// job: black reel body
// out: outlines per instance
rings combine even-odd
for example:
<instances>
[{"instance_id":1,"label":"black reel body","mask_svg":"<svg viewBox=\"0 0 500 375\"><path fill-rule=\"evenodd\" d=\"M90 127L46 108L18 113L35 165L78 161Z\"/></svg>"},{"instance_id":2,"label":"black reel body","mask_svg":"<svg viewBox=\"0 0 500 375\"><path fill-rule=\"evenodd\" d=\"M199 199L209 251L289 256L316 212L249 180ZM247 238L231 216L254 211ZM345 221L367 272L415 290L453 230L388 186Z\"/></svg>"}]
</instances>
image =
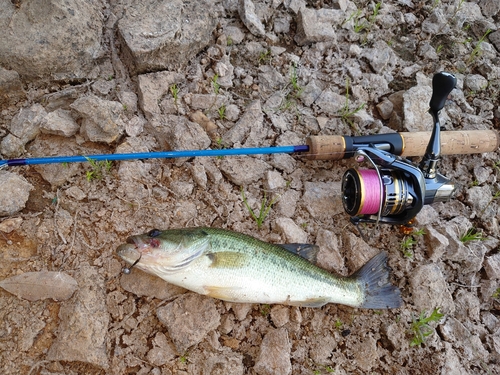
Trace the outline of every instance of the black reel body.
<instances>
[{"instance_id":1,"label":"black reel body","mask_svg":"<svg viewBox=\"0 0 500 375\"><path fill-rule=\"evenodd\" d=\"M383 143L373 143L361 146L355 150L354 157L359 162L366 160L372 165L373 169L360 169L352 168L346 171L342 179L342 198L344 209L351 217L353 223L365 222L372 223L406 224L414 218L425 204L448 201L454 193L455 185L443 175L437 173L436 166L440 158L440 126L438 114L443 107L447 97L456 84L456 78L448 73L443 72L433 75L433 93L430 103L430 112L434 121L434 127L424 156L419 166L406 159L397 156L384 150Z\"/></svg>"}]
</instances>

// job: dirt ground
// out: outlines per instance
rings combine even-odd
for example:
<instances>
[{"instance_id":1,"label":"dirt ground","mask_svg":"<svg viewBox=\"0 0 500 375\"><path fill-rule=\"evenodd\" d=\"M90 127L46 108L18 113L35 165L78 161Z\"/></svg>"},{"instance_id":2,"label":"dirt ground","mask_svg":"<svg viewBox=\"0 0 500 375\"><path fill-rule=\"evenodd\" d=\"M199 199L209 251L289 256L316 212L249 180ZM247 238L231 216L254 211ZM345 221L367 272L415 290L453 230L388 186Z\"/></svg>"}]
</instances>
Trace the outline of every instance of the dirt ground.
<instances>
[{"instance_id":1,"label":"dirt ground","mask_svg":"<svg viewBox=\"0 0 500 375\"><path fill-rule=\"evenodd\" d=\"M499 152L443 156L438 171L456 183L457 189L451 201L426 206L417 216L413 233L404 233L399 226L362 225L363 237L342 208L340 182L345 170L359 165L354 160L312 161L299 154L153 159L99 163L68 163L4 168L0 173L14 173L28 183L29 198L18 211L0 218L0 281L27 272L54 271L71 276L78 283L70 299L59 301L49 298L30 302L0 288L0 370L2 374L385 374L500 374L500 305ZM159 151L164 149L229 148L304 144L310 135L357 135L432 129L432 117L418 108L421 94L427 108L432 74L444 70L456 75L459 82L443 112L445 130L499 129L500 121L500 43L483 30L497 31L499 14L487 15L495 1L380 1L303 1L310 10L340 10L345 17L334 34L301 43L298 1L254 1L267 34L261 37L242 23L241 1L216 1L218 18L210 43L184 67L135 73L116 28L128 5L115 1L99 3L107 21L102 42L104 51L96 78L72 81L21 79L26 96L1 110L0 140L7 138L21 110L42 111L66 110L79 128L71 136L42 131L25 143L20 157ZM129 275L121 273L126 264L114 252L130 236L151 230L202 226L226 228L274 243L308 242L320 246L319 266L347 276L380 251L388 251L393 283L402 290L403 307L391 310L366 310L331 304L318 308L229 303L192 293L134 269ZM262 202L273 203L260 229L245 205L242 194L257 214ZM91 116L120 124L122 131L92 130ZM202 112L217 126L213 131L188 119L197 110ZM444 315L425 326L416 324L437 309ZM71 282L59 281L53 290L71 289ZM422 344L411 345L417 332L426 334ZM423 123L409 119L413 112L423 116ZM380 104L392 103L386 118ZM7 201L11 192L3 190L1 198ZM95 104L83 102L88 97L97 97ZM21 286L21 295L32 287Z\"/></svg>"}]
</instances>

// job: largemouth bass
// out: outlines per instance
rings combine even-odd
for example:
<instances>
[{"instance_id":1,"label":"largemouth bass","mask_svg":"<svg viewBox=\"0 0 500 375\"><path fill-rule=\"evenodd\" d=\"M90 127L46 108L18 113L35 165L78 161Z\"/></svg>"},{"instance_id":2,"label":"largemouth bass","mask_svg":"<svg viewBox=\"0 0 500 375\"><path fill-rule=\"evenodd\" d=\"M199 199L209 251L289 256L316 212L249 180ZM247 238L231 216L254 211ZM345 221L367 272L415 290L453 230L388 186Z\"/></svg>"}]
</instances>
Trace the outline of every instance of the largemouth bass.
<instances>
[{"instance_id":1,"label":"largemouth bass","mask_svg":"<svg viewBox=\"0 0 500 375\"><path fill-rule=\"evenodd\" d=\"M312 307L319 307L329 303L335 303L362 308L382 309L399 307L402 302L399 289L389 282L390 269L387 265L387 254L383 252L377 255L349 277L344 277L327 272L299 255L302 245L277 245L264 242L250 236L222 229L208 228L186 228L161 231L154 229L146 234L131 236L117 250L118 255L129 263L140 269L157 276L171 283L201 294L232 302L250 303L281 304Z\"/></svg>"}]
</instances>

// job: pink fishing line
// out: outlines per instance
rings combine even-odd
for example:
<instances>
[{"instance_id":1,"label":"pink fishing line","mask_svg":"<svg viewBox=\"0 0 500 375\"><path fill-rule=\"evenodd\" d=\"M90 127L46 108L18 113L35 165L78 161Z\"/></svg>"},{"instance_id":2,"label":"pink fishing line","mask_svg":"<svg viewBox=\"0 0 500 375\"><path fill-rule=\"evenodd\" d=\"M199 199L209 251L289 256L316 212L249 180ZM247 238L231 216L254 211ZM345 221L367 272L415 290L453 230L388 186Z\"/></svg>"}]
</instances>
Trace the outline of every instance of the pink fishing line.
<instances>
[{"instance_id":1,"label":"pink fishing line","mask_svg":"<svg viewBox=\"0 0 500 375\"><path fill-rule=\"evenodd\" d=\"M380 183L378 175L376 171L372 169L366 169L364 170L358 170L362 184L362 189L361 193L364 198L364 201L361 206L359 213L362 214L374 214L378 213L380 202Z\"/></svg>"}]
</instances>

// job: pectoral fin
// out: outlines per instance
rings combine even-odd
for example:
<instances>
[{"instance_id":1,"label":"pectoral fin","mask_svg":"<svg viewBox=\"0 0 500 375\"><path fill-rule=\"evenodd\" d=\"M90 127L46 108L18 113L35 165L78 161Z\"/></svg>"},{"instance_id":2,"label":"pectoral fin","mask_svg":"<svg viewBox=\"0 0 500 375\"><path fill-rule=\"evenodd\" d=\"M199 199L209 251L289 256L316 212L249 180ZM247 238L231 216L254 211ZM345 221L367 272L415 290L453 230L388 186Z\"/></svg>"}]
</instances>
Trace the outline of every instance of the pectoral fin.
<instances>
[{"instance_id":1,"label":"pectoral fin","mask_svg":"<svg viewBox=\"0 0 500 375\"><path fill-rule=\"evenodd\" d=\"M213 253L209 253L205 255L212 261L210 267L215 268L240 268L244 267L247 263L248 259L248 255L242 253L232 252L217 252Z\"/></svg>"},{"instance_id":2,"label":"pectoral fin","mask_svg":"<svg viewBox=\"0 0 500 375\"><path fill-rule=\"evenodd\" d=\"M315 245L311 244L290 243L292 244L280 244L279 246L290 252L300 256L305 259L314 264L318 263L317 262L317 256L319 251L319 247Z\"/></svg>"}]
</instances>

